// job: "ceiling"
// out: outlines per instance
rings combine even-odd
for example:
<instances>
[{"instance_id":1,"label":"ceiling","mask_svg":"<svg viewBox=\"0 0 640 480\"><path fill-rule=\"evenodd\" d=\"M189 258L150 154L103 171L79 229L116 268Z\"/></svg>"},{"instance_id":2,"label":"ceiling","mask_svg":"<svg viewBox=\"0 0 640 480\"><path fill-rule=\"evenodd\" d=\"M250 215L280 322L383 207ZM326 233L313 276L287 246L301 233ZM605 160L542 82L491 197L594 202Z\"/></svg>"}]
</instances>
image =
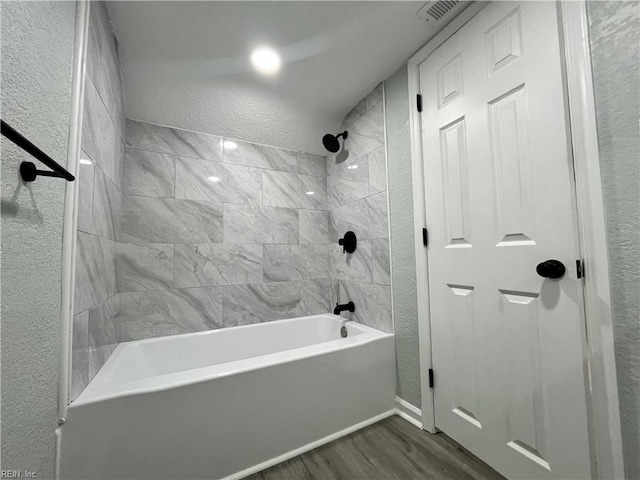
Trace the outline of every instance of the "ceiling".
<instances>
[{"instance_id":1,"label":"ceiling","mask_svg":"<svg viewBox=\"0 0 640 480\"><path fill-rule=\"evenodd\" d=\"M207 2L120 1L108 3L109 14L118 40L125 95L125 107L128 118L208 133L305 152L325 154L320 140L324 133L336 131L346 113L379 83L390 76L436 32L415 14L425 2L394 1L384 2L311 1ZM280 52L284 66L275 76L264 76L254 71L249 60L250 52L258 45L270 45Z\"/></svg>"}]
</instances>

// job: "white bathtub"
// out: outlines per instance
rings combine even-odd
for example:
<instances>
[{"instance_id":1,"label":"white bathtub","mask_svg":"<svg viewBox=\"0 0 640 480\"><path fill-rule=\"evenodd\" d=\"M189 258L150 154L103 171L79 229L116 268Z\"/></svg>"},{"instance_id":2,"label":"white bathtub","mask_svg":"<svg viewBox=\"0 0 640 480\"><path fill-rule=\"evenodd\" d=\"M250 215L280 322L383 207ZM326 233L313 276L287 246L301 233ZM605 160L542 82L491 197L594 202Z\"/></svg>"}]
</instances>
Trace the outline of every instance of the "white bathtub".
<instances>
[{"instance_id":1,"label":"white bathtub","mask_svg":"<svg viewBox=\"0 0 640 480\"><path fill-rule=\"evenodd\" d=\"M393 414L395 392L395 336L328 314L279 321L124 343L119 346L78 399L69 406L67 422L61 428L60 477L66 479L195 479L241 478ZM349 336L341 338L340 326L347 326Z\"/></svg>"}]
</instances>

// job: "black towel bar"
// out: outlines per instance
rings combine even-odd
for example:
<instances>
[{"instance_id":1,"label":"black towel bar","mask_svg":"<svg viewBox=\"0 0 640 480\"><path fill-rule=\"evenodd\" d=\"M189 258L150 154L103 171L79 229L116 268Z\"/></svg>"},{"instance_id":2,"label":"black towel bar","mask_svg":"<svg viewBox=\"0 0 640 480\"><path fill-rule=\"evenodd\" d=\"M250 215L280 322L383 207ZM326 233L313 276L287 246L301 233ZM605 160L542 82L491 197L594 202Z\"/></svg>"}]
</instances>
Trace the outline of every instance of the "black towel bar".
<instances>
[{"instance_id":1,"label":"black towel bar","mask_svg":"<svg viewBox=\"0 0 640 480\"><path fill-rule=\"evenodd\" d=\"M3 120L0 120L1 126L1 133L7 138L31 155L53 170L50 171L37 170L34 163L26 161L22 162L20 166L20 173L24 182L31 182L38 176L60 177L70 181L74 181L75 177L63 167L56 162L21 134Z\"/></svg>"}]
</instances>

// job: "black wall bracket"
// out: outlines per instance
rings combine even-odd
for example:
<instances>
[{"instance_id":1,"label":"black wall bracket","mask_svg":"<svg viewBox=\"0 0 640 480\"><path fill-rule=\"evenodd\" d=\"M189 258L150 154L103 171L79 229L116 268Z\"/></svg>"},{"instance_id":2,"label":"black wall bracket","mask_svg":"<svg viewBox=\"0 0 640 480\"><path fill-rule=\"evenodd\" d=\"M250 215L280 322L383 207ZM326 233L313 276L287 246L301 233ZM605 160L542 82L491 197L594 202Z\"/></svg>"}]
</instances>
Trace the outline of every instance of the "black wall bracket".
<instances>
[{"instance_id":1,"label":"black wall bracket","mask_svg":"<svg viewBox=\"0 0 640 480\"><path fill-rule=\"evenodd\" d=\"M23 161L20 165L20 175L24 182L31 182L35 180L39 176L43 176L65 178L62 174L54 171L42 170L38 170L35 164L27 161Z\"/></svg>"},{"instance_id":2,"label":"black wall bracket","mask_svg":"<svg viewBox=\"0 0 640 480\"><path fill-rule=\"evenodd\" d=\"M59 177L69 181L74 181L75 177L63 167L46 154L20 133L8 124L2 120L0 130L3 135L28 153L53 170L50 171L38 170L33 162L24 161L20 165L20 174L24 182L33 182L37 176Z\"/></svg>"}]
</instances>

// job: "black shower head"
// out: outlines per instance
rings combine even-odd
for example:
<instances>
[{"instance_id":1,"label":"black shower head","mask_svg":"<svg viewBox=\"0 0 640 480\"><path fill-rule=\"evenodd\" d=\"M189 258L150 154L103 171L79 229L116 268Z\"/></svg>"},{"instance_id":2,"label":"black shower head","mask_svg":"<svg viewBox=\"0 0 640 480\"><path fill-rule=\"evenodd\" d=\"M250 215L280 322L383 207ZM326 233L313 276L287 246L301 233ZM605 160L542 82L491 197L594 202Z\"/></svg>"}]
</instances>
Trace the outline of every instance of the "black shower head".
<instances>
[{"instance_id":1,"label":"black shower head","mask_svg":"<svg viewBox=\"0 0 640 480\"><path fill-rule=\"evenodd\" d=\"M322 141L324 146L328 151L332 153L336 153L340 149L340 145L338 139L342 136L344 140L348 137L348 133L349 132L345 131L337 135L327 134L323 136Z\"/></svg>"}]
</instances>

